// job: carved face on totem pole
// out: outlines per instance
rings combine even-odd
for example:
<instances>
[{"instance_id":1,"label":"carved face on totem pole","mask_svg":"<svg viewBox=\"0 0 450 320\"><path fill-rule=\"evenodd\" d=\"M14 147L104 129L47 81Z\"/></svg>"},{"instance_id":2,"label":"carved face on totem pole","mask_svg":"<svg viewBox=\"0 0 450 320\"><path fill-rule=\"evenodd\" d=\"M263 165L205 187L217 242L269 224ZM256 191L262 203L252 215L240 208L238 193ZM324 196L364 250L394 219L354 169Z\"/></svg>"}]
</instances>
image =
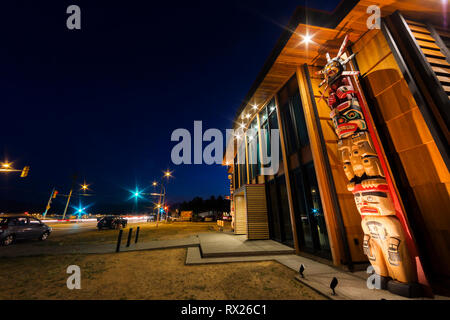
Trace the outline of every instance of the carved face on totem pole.
<instances>
[{"instance_id":1,"label":"carved face on totem pole","mask_svg":"<svg viewBox=\"0 0 450 320\"><path fill-rule=\"evenodd\" d=\"M330 116L332 118L336 133L340 139L349 136L358 131L366 130L366 125L362 111L356 98L351 97L354 90L346 76L358 74L358 72L346 71L346 65L354 56L354 54L345 59L342 59L348 40L346 36L336 57L331 59L328 53L326 54L327 60L327 65L318 73L324 75L324 80L319 84L319 88L326 83L325 91L328 88L334 89L328 99L328 103L332 109Z\"/></svg>"},{"instance_id":2,"label":"carved face on totem pole","mask_svg":"<svg viewBox=\"0 0 450 320\"><path fill-rule=\"evenodd\" d=\"M356 205L359 212L362 216L366 216L395 215L395 209L393 206L392 200L389 192L387 184L383 183L381 179L380 184L376 184L372 186L364 188L362 185L358 185L353 189L353 193L355 200Z\"/></svg>"},{"instance_id":3,"label":"carved face on totem pole","mask_svg":"<svg viewBox=\"0 0 450 320\"><path fill-rule=\"evenodd\" d=\"M362 112L358 102L356 98L351 99L340 104L335 108L331 111L330 116L333 122L337 136L341 139L350 136L356 132L366 130L367 126Z\"/></svg>"}]
</instances>

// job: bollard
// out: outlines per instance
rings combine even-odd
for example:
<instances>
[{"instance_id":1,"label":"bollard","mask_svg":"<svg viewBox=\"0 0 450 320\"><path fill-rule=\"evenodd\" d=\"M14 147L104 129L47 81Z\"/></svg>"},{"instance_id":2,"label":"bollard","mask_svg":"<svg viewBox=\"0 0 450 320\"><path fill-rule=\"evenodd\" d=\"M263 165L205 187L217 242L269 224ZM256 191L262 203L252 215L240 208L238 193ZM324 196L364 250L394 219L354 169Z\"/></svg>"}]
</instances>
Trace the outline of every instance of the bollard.
<instances>
[{"instance_id":1,"label":"bollard","mask_svg":"<svg viewBox=\"0 0 450 320\"><path fill-rule=\"evenodd\" d=\"M139 234L140 228L139 226L138 226L136 231L135 242L136 244L138 241Z\"/></svg>"},{"instance_id":2,"label":"bollard","mask_svg":"<svg viewBox=\"0 0 450 320\"><path fill-rule=\"evenodd\" d=\"M121 241L122 237L123 230L121 228L119 231L117 243L116 252L119 252L120 250Z\"/></svg>"},{"instance_id":3,"label":"bollard","mask_svg":"<svg viewBox=\"0 0 450 320\"><path fill-rule=\"evenodd\" d=\"M126 247L129 247L130 245L132 234L132 228L129 229L129 230L127 242Z\"/></svg>"}]
</instances>

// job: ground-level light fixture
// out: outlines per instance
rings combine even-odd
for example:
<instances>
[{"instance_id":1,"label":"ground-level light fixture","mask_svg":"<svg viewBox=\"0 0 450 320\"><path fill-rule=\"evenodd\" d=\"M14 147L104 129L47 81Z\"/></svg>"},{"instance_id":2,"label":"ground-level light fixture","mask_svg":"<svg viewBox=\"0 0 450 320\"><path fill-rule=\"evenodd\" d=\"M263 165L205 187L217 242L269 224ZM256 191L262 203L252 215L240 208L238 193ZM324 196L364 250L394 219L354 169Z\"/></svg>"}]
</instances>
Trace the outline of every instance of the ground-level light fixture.
<instances>
[{"instance_id":1,"label":"ground-level light fixture","mask_svg":"<svg viewBox=\"0 0 450 320\"><path fill-rule=\"evenodd\" d=\"M305 269L304 264L301 264L299 269L299 273L302 278L304 278L304 271Z\"/></svg>"},{"instance_id":2,"label":"ground-level light fixture","mask_svg":"<svg viewBox=\"0 0 450 320\"><path fill-rule=\"evenodd\" d=\"M337 287L338 283L338 279L335 277L333 277L332 281L331 279L330 287L332 290L332 295L336 295L335 288Z\"/></svg>"}]
</instances>

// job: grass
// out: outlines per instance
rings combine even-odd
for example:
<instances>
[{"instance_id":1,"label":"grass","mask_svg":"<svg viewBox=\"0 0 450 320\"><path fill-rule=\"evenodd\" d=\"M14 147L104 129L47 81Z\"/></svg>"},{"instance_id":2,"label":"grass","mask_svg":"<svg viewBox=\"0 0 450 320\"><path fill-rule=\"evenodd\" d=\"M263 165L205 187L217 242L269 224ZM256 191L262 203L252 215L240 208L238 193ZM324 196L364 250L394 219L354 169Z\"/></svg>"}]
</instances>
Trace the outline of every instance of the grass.
<instances>
[{"instance_id":1,"label":"grass","mask_svg":"<svg viewBox=\"0 0 450 320\"><path fill-rule=\"evenodd\" d=\"M168 250L129 252L116 254L88 255L70 255L27 257L7 259L0 259L0 282L2 286L0 293L0 299L150 299L167 299L171 300L194 299L284 299L324 299L320 295L294 280L295 272L276 262L255 262L186 266L185 261L186 249L173 249ZM66 286L67 275L66 270L69 265L78 265L81 269L81 290L69 290Z\"/></svg>"},{"instance_id":2,"label":"grass","mask_svg":"<svg viewBox=\"0 0 450 320\"><path fill-rule=\"evenodd\" d=\"M198 234L198 233L214 231L216 223L207 223L201 222L197 223L189 222L184 222L168 223L160 222L157 228L155 223L151 223L129 224L124 230L122 241L125 241L128 234L128 229L133 227L133 241L136 230L136 226L140 226L139 242L158 240L162 240L182 238ZM118 235L118 230L103 230L99 231L95 229L72 234L68 234L61 236L51 235L47 241L37 244L42 246L53 245L80 245L95 244L116 243ZM69 225L63 225L52 225L52 227L61 228L67 227Z\"/></svg>"}]
</instances>

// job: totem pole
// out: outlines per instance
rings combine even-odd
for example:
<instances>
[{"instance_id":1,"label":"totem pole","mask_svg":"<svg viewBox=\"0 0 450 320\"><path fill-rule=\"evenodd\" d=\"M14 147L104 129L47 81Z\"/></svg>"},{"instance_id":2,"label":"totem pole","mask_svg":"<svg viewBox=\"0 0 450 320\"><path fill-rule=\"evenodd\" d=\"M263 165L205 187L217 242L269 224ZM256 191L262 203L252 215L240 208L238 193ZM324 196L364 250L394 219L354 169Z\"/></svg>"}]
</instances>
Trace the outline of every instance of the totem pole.
<instances>
[{"instance_id":1,"label":"totem pole","mask_svg":"<svg viewBox=\"0 0 450 320\"><path fill-rule=\"evenodd\" d=\"M346 71L346 64L354 57L354 53L344 60L343 56L348 40L348 36L346 36L336 57L331 59L329 53L326 54L327 64L318 74L324 75L324 79L318 86L326 85L325 90L328 90L328 105L331 110L330 114L338 140L338 151L348 183L346 188L353 193L357 208L362 218L362 227L364 234L363 249L375 271L386 283L391 279L406 284L417 282L417 275L414 261L411 257L406 244L404 231L398 218L379 158L369 133L364 114L361 108L358 93L354 88L349 76L360 74L356 71Z\"/></svg>"}]
</instances>

